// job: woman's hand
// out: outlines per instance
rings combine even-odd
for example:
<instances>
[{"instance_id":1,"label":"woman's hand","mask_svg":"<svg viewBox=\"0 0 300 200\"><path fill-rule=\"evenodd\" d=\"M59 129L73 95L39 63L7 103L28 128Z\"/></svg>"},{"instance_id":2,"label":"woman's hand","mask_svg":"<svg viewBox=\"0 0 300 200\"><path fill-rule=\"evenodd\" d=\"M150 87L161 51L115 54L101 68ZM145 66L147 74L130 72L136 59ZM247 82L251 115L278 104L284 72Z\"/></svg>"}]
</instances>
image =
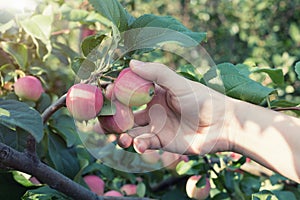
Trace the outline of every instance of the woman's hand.
<instances>
[{"instance_id":1,"label":"woman's hand","mask_svg":"<svg viewBox=\"0 0 300 200\"><path fill-rule=\"evenodd\" d=\"M226 112L226 106L230 106L230 100L229 98L206 87L201 84L189 80L177 74L167 67L162 64L156 63L145 63L133 60L130 63L131 70L146 80L154 81L156 85L156 92L154 97L145 110L135 113L135 119L136 127L119 137L119 145L123 147L128 147L133 143L135 150L141 153L148 149L162 149L172 152L188 154L203 154L228 150L230 149L225 126L227 124L226 120L230 119L229 112Z\"/></svg>"}]
</instances>

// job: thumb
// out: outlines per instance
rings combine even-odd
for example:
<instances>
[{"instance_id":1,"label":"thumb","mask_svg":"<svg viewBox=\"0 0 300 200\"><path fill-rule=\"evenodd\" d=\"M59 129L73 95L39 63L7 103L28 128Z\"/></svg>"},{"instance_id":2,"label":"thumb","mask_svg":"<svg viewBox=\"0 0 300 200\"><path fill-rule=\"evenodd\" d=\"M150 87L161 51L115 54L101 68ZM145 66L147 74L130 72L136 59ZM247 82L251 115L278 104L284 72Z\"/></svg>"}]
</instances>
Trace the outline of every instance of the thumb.
<instances>
[{"instance_id":1,"label":"thumb","mask_svg":"<svg viewBox=\"0 0 300 200\"><path fill-rule=\"evenodd\" d=\"M159 138L158 139L157 135L150 133L146 133L134 138L133 145L135 150L139 153L143 153L148 149L157 149L161 148L161 146Z\"/></svg>"},{"instance_id":2,"label":"thumb","mask_svg":"<svg viewBox=\"0 0 300 200\"><path fill-rule=\"evenodd\" d=\"M144 62L143 62L136 60L131 60L129 65L132 71L141 77L147 80L152 81L161 86L175 91L182 90L186 90L187 87L189 83L189 81L176 73L165 65L160 63Z\"/></svg>"}]
</instances>

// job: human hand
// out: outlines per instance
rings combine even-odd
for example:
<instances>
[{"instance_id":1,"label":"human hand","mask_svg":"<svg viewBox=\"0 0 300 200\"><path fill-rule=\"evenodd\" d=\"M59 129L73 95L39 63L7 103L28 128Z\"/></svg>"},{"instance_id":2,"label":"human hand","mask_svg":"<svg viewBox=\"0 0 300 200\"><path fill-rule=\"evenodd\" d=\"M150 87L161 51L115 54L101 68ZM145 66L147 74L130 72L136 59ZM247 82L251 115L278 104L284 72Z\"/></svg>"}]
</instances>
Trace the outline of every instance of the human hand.
<instances>
[{"instance_id":1,"label":"human hand","mask_svg":"<svg viewBox=\"0 0 300 200\"><path fill-rule=\"evenodd\" d=\"M226 111L226 106L230 105L230 99L223 95L199 83L191 81L177 74L163 64L155 63L146 63L133 60L129 63L132 71L147 80L153 81L156 85L156 94L145 110L135 113L135 122L136 126L127 133L121 134L118 142L120 146L126 148L133 144L134 148L141 153L148 149L162 149L171 152L189 154L203 154L229 150L229 144L226 128L227 120L231 118Z\"/></svg>"}]
</instances>

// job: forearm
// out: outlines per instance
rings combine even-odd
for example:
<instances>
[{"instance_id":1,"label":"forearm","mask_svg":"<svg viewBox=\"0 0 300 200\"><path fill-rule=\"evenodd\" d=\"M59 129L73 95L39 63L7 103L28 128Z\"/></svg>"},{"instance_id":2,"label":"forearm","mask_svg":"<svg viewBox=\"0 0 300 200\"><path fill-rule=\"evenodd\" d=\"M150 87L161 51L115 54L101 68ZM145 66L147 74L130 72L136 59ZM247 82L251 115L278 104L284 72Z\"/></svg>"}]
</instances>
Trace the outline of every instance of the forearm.
<instances>
[{"instance_id":1,"label":"forearm","mask_svg":"<svg viewBox=\"0 0 300 200\"><path fill-rule=\"evenodd\" d=\"M231 123L232 127L228 131L232 150L247 156L265 166L295 181L300 182L300 120L296 118L292 117L244 102L232 100L234 101L234 115Z\"/></svg>"}]
</instances>

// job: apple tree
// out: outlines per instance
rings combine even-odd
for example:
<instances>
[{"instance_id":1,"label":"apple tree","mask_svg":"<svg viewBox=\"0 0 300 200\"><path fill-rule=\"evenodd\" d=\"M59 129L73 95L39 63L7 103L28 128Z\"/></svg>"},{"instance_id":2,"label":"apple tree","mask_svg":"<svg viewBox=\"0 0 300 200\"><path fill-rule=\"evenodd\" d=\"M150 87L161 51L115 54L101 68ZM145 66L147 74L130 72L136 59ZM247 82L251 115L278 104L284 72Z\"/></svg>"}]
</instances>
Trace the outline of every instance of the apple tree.
<instances>
[{"instance_id":1,"label":"apple tree","mask_svg":"<svg viewBox=\"0 0 300 200\"><path fill-rule=\"evenodd\" d=\"M201 156L188 156L155 150L147 151L140 156L132 147L121 149L116 142L119 134L134 127L134 113L145 108L155 94L155 85L137 76L128 69L129 61L133 59L164 62L185 78L204 84L231 97L279 111L285 111L289 114L299 116L297 97L283 93L291 89L290 78L299 84L300 76L300 63L295 61L284 68L265 67L250 65L249 62L235 64L228 62L216 64L201 45L209 39L214 40L205 32L197 32L190 29L174 16L158 14L143 14L129 11L123 7L129 4L135 5L135 1L99 0L80 1L49 0L40 2L30 1L22 9L8 6L0 11L0 184L0 199L196 199L300 199L300 188L298 184L261 166L248 158L232 152L223 152Z\"/></svg>"}]
</instances>

